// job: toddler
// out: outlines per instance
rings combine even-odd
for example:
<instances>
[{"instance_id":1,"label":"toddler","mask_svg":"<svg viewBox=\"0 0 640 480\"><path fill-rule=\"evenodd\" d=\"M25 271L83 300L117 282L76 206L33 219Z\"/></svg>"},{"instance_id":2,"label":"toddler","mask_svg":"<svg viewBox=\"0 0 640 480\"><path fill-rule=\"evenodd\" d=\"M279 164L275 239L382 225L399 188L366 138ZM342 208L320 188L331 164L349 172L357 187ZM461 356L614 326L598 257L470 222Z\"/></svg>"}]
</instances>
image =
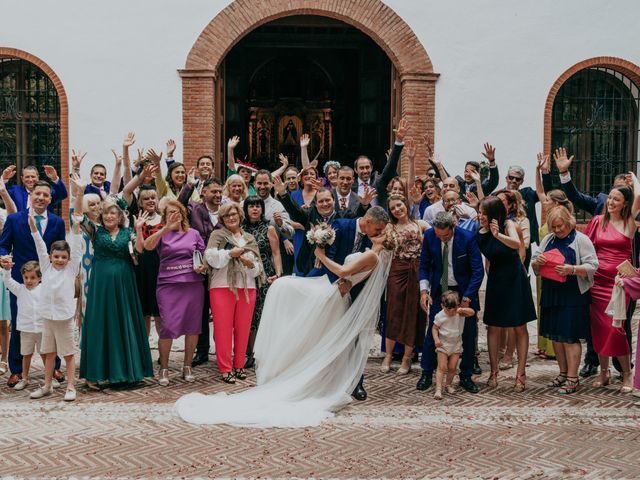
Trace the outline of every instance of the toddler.
<instances>
[{"instance_id":1,"label":"toddler","mask_svg":"<svg viewBox=\"0 0 640 480\"><path fill-rule=\"evenodd\" d=\"M458 361L462 350L462 335L465 323L465 317L473 316L475 312L472 308L460 307L460 300L457 292L449 290L443 293L441 297L442 310L435 315L432 332L437 354L436 389L434 399L442 399L442 384L444 376L448 372L446 380L446 387L447 393L455 392L452 382L456 373Z\"/></svg>"},{"instance_id":2,"label":"toddler","mask_svg":"<svg viewBox=\"0 0 640 480\"><path fill-rule=\"evenodd\" d=\"M29 375L32 356L36 350L41 354L42 320L39 309L41 290L41 271L37 261L27 261L20 270L23 280L23 284L18 283L11 276L12 262L3 262L2 278L5 286L16 296L17 306L16 328L20 333L20 352L22 356L22 378L13 388L17 390L23 390L29 383Z\"/></svg>"}]
</instances>

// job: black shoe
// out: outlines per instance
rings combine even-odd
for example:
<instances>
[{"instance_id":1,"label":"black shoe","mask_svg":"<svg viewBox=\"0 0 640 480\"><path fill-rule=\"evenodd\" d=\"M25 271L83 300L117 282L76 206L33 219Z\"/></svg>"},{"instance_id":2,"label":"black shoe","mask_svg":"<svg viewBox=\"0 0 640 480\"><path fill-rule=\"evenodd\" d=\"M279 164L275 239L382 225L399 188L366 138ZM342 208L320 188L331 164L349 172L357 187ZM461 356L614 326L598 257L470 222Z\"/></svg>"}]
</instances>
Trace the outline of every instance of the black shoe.
<instances>
[{"instance_id":1,"label":"black shoe","mask_svg":"<svg viewBox=\"0 0 640 480\"><path fill-rule=\"evenodd\" d=\"M474 357L474 363L472 369L472 373L475 375L480 375L482 374L482 370L480 366L479 367L478 357Z\"/></svg>"},{"instance_id":2,"label":"black shoe","mask_svg":"<svg viewBox=\"0 0 640 480\"><path fill-rule=\"evenodd\" d=\"M244 366L244 369L249 369L253 368L255 363L255 359L253 355L248 355L247 354L246 359Z\"/></svg>"},{"instance_id":3,"label":"black shoe","mask_svg":"<svg viewBox=\"0 0 640 480\"><path fill-rule=\"evenodd\" d=\"M208 354L206 353L196 353L196 354L193 358L192 363L192 367L195 367L203 364L209 361Z\"/></svg>"},{"instance_id":4,"label":"black shoe","mask_svg":"<svg viewBox=\"0 0 640 480\"><path fill-rule=\"evenodd\" d=\"M354 390L352 394L352 395L355 399L359 401L363 401L367 399L367 393L364 388L362 383L359 383Z\"/></svg>"},{"instance_id":5,"label":"black shoe","mask_svg":"<svg viewBox=\"0 0 640 480\"><path fill-rule=\"evenodd\" d=\"M580 369L579 375L584 378L586 378L594 375L598 373L599 366L595 365L587 364L585 363L581 370Z\"/></svg>"},{"instance_id":6,"label":"black shoe","mask_svg":"<svg viewBox=\"0 0 640 480\"><path fill-rule=\"evenodd\" d=\"M416 389L421 391L426 390L431 387L433 381L432 376L432 374L427 374L423 372L418 382L417 381Z\"/></svg>"},{"instance_id":7,"label":"black shoe","mask_svg":"<svg viewBox=\"0 0 640 480\"><path fill-rule=\"evenodd\" d=\"M471 378L472 377L468 377L460 376L460 381L459 383L461 387L465 390L470 393L478 393L479 389L478 388Z\"/></svg>"}]
</instances>

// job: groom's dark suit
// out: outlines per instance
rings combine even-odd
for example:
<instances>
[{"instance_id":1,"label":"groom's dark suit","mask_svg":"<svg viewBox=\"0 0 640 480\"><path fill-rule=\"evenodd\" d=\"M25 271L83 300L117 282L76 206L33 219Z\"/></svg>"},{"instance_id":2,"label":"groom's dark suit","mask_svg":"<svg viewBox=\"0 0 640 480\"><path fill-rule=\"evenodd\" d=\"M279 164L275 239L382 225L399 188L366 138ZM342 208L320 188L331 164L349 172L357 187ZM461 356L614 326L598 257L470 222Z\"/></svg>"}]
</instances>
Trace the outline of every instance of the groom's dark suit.
<instances>
[{"instance_id":1,"label":"groom's dark suit","mask_svg":"<svg viewBox=\"0 0 640 480\"><path fill-rule=\"evenodd\" d=\"M359 231L358 224L359 219L338 219L333 222L332 226L336 232L336 237L334 242L327 251L327 257L340 264L344 264L345 258L349 255L356 252L363 252L372 245L368 237L363 233ZM353 286L350 292L353 301L363 288L363 282ZM327 274L332 282L336 281L339 277L329 271L323 264L321 274ZM361 236L359 248L354 248L357 237L357 235Z\"/></svg>"}]
</instances>

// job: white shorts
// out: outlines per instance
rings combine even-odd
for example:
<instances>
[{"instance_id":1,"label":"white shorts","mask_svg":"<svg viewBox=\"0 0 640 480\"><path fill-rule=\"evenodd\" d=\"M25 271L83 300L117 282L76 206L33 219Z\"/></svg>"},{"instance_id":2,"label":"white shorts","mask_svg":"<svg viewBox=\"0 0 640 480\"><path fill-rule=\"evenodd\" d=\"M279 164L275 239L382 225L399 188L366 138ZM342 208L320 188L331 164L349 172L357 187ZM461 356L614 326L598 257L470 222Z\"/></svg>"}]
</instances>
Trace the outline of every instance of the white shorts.
<instances>
[{"instance_id":1,"label":"white shorts","mask_svg":"<svg viewBox=\"0 0 640 480\"><path fill-rule=\"evenodd\" d=\"M41 353L56 353L60 358L75 354L74 334L73 327L73 317L66 320L51 320L45 319L43 323L43 328L41 349Z\"/></svg>"},{"instance_id":2,"label":"white shorts","mask_svg":"<svg viewBox=\"0 0 640 480\"><path fill-rule=\"evenodd\" d=\"M28 332L20 331L20 352L22 356L31 355L36 352L41 353L42 351L42 332Z\"/></svg>"}]
</instances>

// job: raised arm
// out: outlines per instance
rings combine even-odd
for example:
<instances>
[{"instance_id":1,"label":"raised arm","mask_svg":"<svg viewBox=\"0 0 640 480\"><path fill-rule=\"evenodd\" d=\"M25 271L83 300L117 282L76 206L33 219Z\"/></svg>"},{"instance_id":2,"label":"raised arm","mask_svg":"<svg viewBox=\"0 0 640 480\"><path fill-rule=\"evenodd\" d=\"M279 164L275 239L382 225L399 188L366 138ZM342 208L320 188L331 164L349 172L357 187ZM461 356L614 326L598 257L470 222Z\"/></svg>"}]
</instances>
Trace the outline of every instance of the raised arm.
<instances>
[{"instance_id":1,"label":"raised arm","mask_svg":"<svg viewBox=\"0 0 640 480\"><path fill-rule=\"evenodd\" d=\"M129 149L135 142L135 132L129 132L125 138L123 142L122 165L124 169L122 174L123 178L123 183L126 185L130 181L132 177L131 164L129 153ZM118 194L120 183L120 177L112 181L112 191L113 189L113 184L116 183L115 193L113 194Z\"/></svg>"},{"instance_id":2,"label":"raised arm","mask_svg":"<svg viewBox=\"0 0 640 480\"><path fill-rule=\"evenodd\" d=\"M239 144L240 140L239 136L234 136L229 139L227 147L227 165L228 169L235 172L237 170L235 162L235 155L234 151L237 145Z\"/></svg>"},{"instance_id":3,"label":"raised arm","mask_svg":"<svg viewBox=\"0 0 640 480\"><path fill-rule=\"evenodd\" d=\"M84 213L83 201L85 188L86 188L86 182L83 181L78 173L73 173L70 178L70 188L73 200L74 214L81 215Z\"/></svg>"},{"instance_id":4,"label":"raised arm","mask_svg":"<svg viewBox=\"0 0 640 480\"><path fill-rule=\"evenodd\" d=\"M51 190L52 188L51 196L52 200L50 206L50 208L57 205L68 196L68 192L64 183L59 177L56 170L53 166L49 165L44 165L44 171L51 184Z\"/></svg>"},{"instance_id":5,"label":"raised arm","mask_svg":"<svg viewBox=\"0 0 640 480\"><path fill-rule=\"evenodd\" d=\"M520 237L517 230L514 222L510 220L506 220L506 229L504 234L499 232L499 226L497 220L491 220L490 229L492 234L495 238L508 247L515 250L519 250L521 244Z\"/></svg>"},{"instance_id":6,"label":"raised arm","mask_svg":"<svg viewBox=\"0 0 640 480\"><path fill-rule=\"evenodd\" d=\"M310 143L310 136L307 134L302 134L300 137L301 157L302 169L308 168L310 164L308 153L308 147Z\"/></svg>"},{"instance_id":7,"label":"raised arm","mask_svg":"<svg viewBox=\"0 0 640 480\"><path fill-rule=\"evenodd\" d=\"M478 192L482 191L484 195L490 195L495 189L498 185L499 181L499 174L497 165L495 159L495 149L490 143L484 143L484 150L485 150L482 154L489 162L489 176L482 184L482 188L478 188Z\"/></svg>"},{"instance_id":8,"label":"raised arm","mask_svg":"<svg viewBox=\"0 0 640 480\"><path fill-rule=\"evenodd\" d=\"M550 156L544 154L541 152L537 154L536 176L535 181L535 185L536 193L540 202L544 202L546 199L546 195L545 190L543 186L542 179L542 173L548 173L550 168Z\"/></svg>"},{"instance_id":9,"label":"raised arm","mask_svg":"<svg viewBox=\"0 0 640 480\"><path fill-rule=\"evenodd\" d=\"M291 199L290 193L286 191L286 189L280 177L274 177L274 189L278 198L289 215L291 220L302 225L304 229L309 228L309 211L304 210L304 209Z\"/></svg>"},{"instance_id":10,"label":"raised arm","mask_svg":"<svg viewBox=\"0 0 640 480\"><path fill-rule=\"evenodd\" d=\"M574 156L568 157L565 149L561 147L555 150L554 155L555 162L560 174L561 188L565 193L570 201L578 208L580 208L594 216L597 206L597 199L578 191L571 178L569 169L574 158Z\"/></svg>"},{"instance_id":11,"label":"raised arm","mask_svg":"<svg viewBox=\"0 0 640 480\"><path fill-rule=\"evenodd\" d=\"M163 178L160 166L162 156L162 152L158 155L153 149L149 149L147 153L147 157L154 165L158 167L154 172L156 189L158 196L158 200L165 196L168 192L168 186L164 178Z\"/></svg>"},{"instance_id":12,"label":"raised arm","mask_svg":"<svg viewBox=\"0 0 640 480\"><path fill-rule=\"evenodd\" d=\"M112 195L116 195L118 193L121 175L122 166L123 160L123 156L119 156L116 151L112 149L112 152L114 156L114 165L110 187L109 193Z\"/></svg>"},{"instance_id":13,"label":"raised arm","mask_svg":"<svg viewBox=\"0 0 640 480\"><path fill-rule=\"evenodd\" d=\"M279 158L281 165L278 169L270 173L272 173L272 177L280 177L284 172L288 166L288 158L280 152L279 157Z\"/></svg>"},{"instance_id":14,"label":"raised arm","mask_svg":"<svg viewBox=\"0 0 640 480\"><path fill-rule=\"evenodd\" d=\"M138 217L134 216L134 227L136 234L136 241L135 248L138 253L142 253L145 249L144 245L145 241L143 237L143 232L142 230L147 220L149 215L147 211L143 211Z\"/></svg>"},{"instance_id":15,"label":"raised arm","mask_svg":"<svg viewBox=\"0 0 640 480\"><path fill-rule=\"evenodd\" d=\"M345 265L341 265L328 257L324 249L316 247L315 252L316 258L330 271L335 275L341 278L347 277L358 273L370 270L376 265L378 259L376 254L371 250L359 256L356 260Z\"/></svg>"},{"instance_id":16,"label":"raised arm","mask_svg":"<svg viewBox=\"0 0 640 480\"><path fill-rule=\"evenodd\" d=\"M181 213L176 211L171 213L167 219L167 223L159 230L155 233L147 238L144 242L144 248L147 250L154 250L157 246L164 234L172 230L177 230L177 227L179 227L181 220ZM139 221L142 219L142 215L139 217Z\"/></svg>"},{"instance_id":17,"label":"raised arm","mask_svg":"<svg viewBox=\"0 0 640 480\"><path fill-rule=\"evenodd\" d=\"M3 201L5 206L6 212L9 215L17 212L17 208L13 200L9 194L5 184L3 181L0 181L0 197Z\"/></svg>"},{"instance_id":18,"label":"raised arm","mask_svg":"<svg viewBox=\"0 0 640 480\"><path fill-rule=\"evenodd\" d=\"M28 216L28 221L30 229L35 245L41 270L43 272L49 268L50 268L50 261L46 245L40 233L38 232L34 217L35 213L33 209L30 209Z\"/></svg>"},{"instance_id":19,"label":"raised arm","mask_svg":"<svg viewBox=\"0 0 640 480\"><path fill-rule=\"evenodd\" d=\"M381 174L379 179L376 183L375 188L379 191L386 190L389 181L396 175L398 164L404 144L404 140L407 132L409 129L409 122L403 118L399 122L397 127L395 130L396 135L395 138L395 142L390 157Z\"/></svg>"}]
</instances>

